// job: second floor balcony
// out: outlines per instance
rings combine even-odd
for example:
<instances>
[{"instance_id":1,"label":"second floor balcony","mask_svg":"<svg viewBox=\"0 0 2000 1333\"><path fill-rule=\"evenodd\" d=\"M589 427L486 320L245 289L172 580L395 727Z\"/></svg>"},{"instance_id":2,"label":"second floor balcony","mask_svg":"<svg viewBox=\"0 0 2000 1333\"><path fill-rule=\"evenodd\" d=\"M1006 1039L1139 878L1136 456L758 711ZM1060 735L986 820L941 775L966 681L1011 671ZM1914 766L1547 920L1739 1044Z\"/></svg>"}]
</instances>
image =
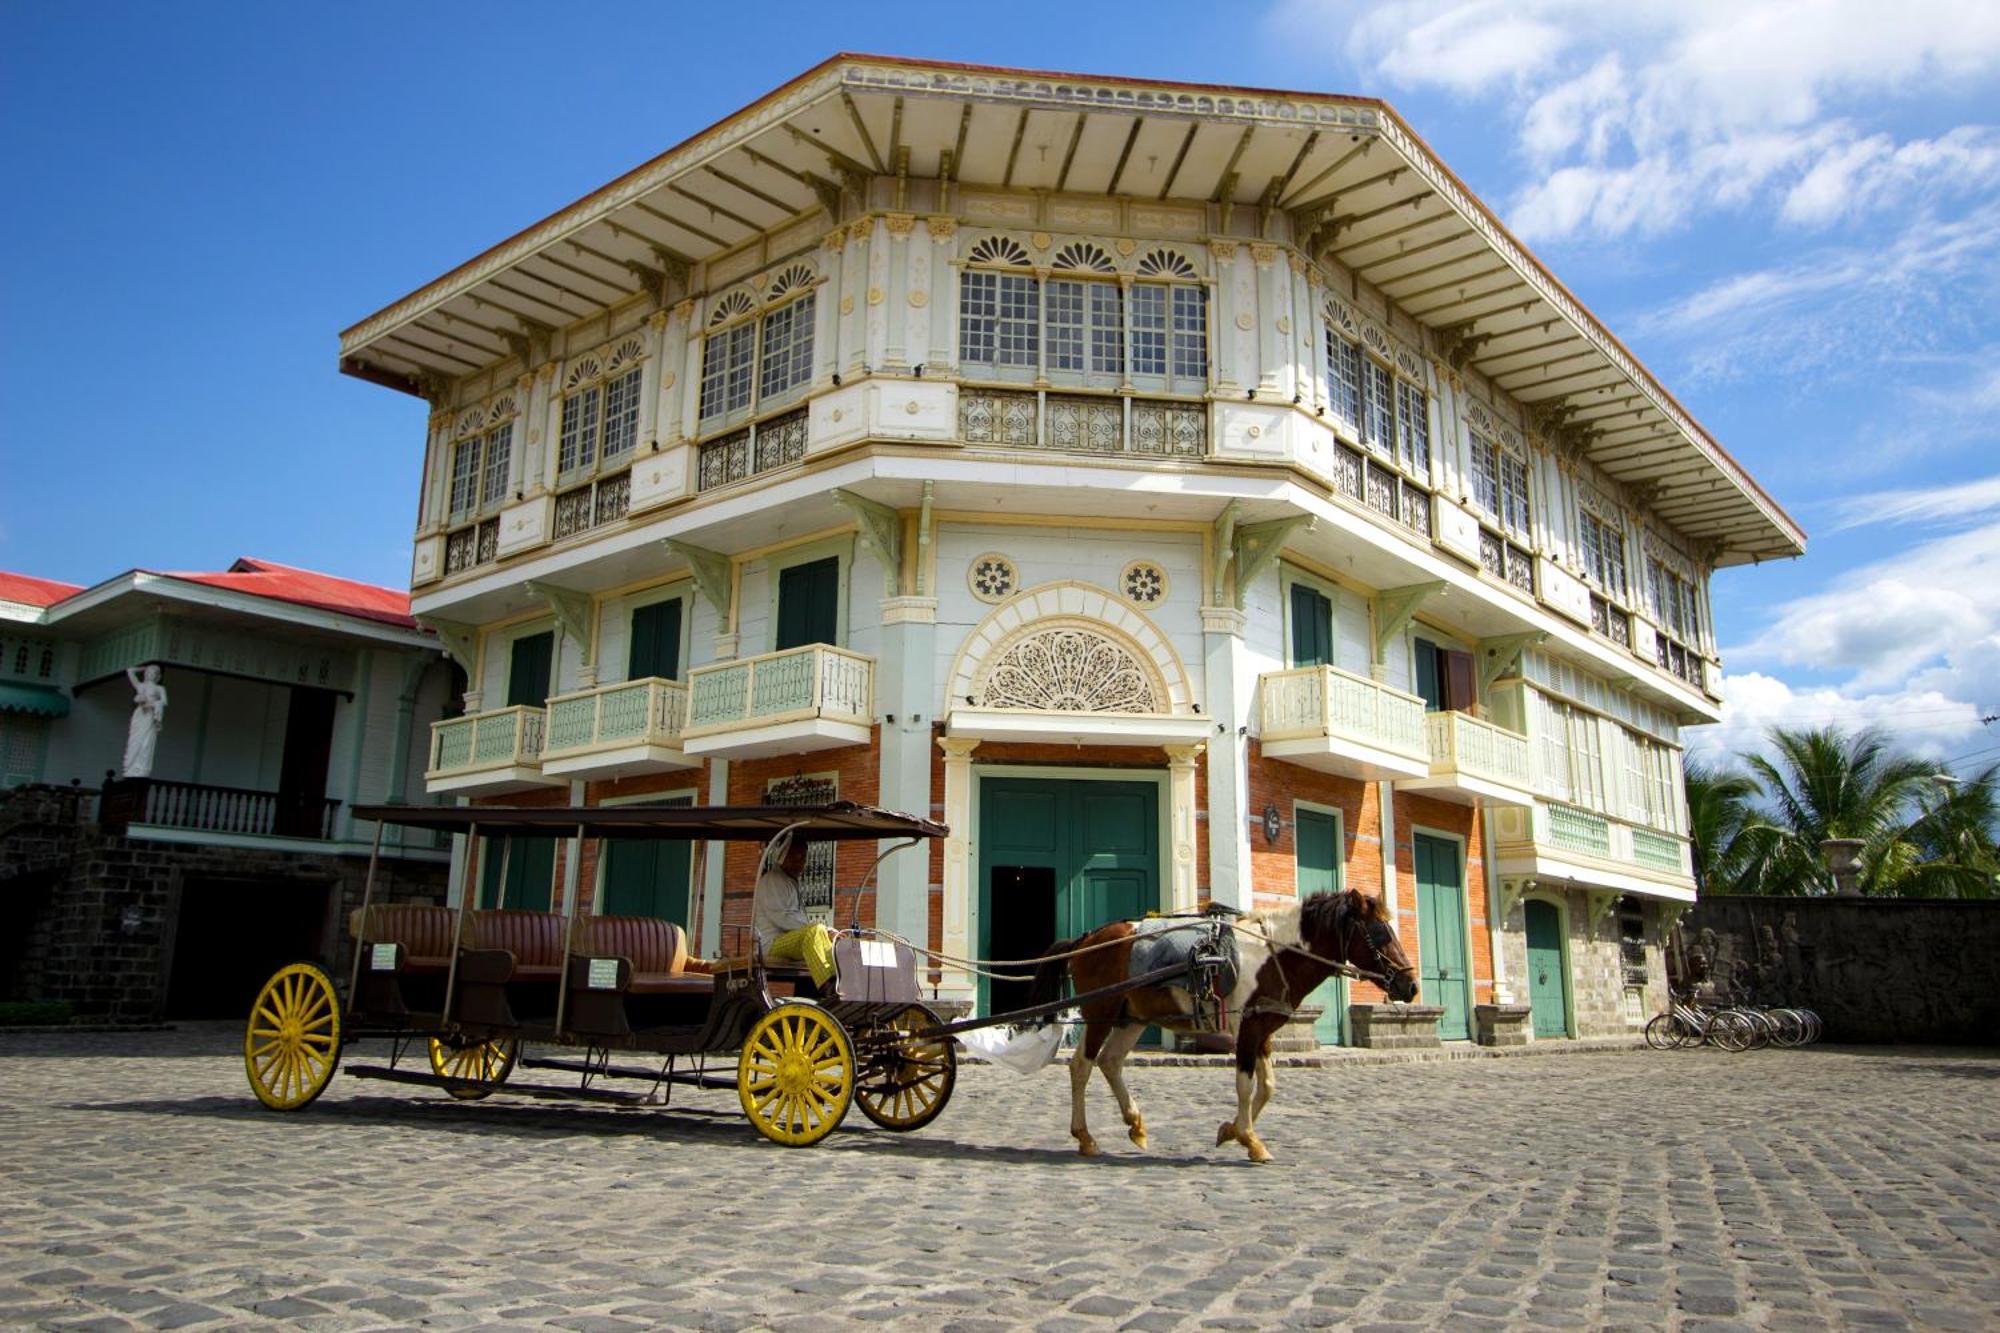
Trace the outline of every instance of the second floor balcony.
<instances>
[{"instance_id":1,"label":"second floor balcony","mask_svg":"<svg viewBox=\"0 0 2000 1333\"><path fill-rule=\"evenodd\" d=\"M602 779L700 766L699 759L689 758L681 748L688 693L686 684L651 676L575 692L549 699L541 760L543 773L550 777Z\"/></svg>"},{"instance_id":2,"label":"second floor balcony","mask_svg":"<svg viewBox=\"0 0 2000 1333\"><path fill-rule=\"evenodd\" d=\"M1420 697L1332 666L1313 666L1266 673L1259 678L1259 724L1263 755L1329 773L1367 780L1427 779L1432 769L1426 740L1424 702Z\"/></svg>"},{"instance_id":3,"label":"second floor balcony","mask_svg":"<svg viewBox=\"0 0 2000 1333\"><path fill-rule=\"evenodd\" d=\"M544 709L514 705L433 723L430 761L424 777L430 793L497 794L535 787L563 785L563 779L544 775L541 761L546 721Z\"/></svg>"},{"instance_id":4,"label":"second floor balcony","mask_svg":"<svg viewBox=\"0 0 2000 1333\"><path fill-rule=\"evenodd\" d=\"M1528 737L1460 710L1429 712L1423 720L1430 772L1425 777L1398 782L1399 790L1413 791L1469 805L1476 797L1498 805L1525 806L1532 803L1532 772Z\"/></svg>"},{"instance_id":5,"label":"second floor balcony","mask_svg":"<svg viewBox=\"0 0 2000 1333\"><path fill-rule=\"evenodd\" d=\"M687 717L681 734L685 753L691 757L749 758L868 744L872 735L874 658L824 644L812 644L751 657L714 663L689 672Z\"/></svg>"}]
</instances>

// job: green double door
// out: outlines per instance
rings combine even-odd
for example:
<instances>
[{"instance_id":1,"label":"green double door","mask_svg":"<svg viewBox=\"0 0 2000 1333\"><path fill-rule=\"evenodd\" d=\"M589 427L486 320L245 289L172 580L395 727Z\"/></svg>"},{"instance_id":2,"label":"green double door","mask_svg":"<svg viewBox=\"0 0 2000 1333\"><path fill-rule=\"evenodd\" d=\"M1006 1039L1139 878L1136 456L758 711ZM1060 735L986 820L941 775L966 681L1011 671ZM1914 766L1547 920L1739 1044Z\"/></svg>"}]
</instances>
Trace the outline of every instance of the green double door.
<instances>
[{"instance_id":1,"label":"green double door","mask_svg":"<svg viewBox=\"0 0 2000 1333\"><path fill-rule=\"evenodd\" d=\"M1457 843L1415 832L1412 839L1415 868L1419 930L1419 969L1422 1003L1442 1006L1438 1035L1445 1040L1470 1039L1470 974L1465 923L1463 870Z\"/></svg>"},{"instance_id":2,"label":"green double door","mask_svg":"<svg viewBox=\"0 0 2000 1333\"><path fill-rule=\"evenodd\" d=\"M689 916L691 854L693 843L683 840L610 840L603 841L604 870L598 913L605 915L646 916L662 918L691 931ZM659 801L660 806L691 806L693 797L682 796Z\"/></svg>"},{"instance_id":3,"label":"green double door","mask_svg":"<svg viewBox=\"0 0 2000 1333\"><path fill-rule=\"evenodd\" d=\"M980 784L977 953L984 958L1023 958L1041 955L1054 940L1076 937L1111 921L1139 917L1159 907L1158 786L1149 782L987 777ZM1026 984L980 980L981 1012L1003 1012L1027 1005Z\"/></svg>"}]
</instances>

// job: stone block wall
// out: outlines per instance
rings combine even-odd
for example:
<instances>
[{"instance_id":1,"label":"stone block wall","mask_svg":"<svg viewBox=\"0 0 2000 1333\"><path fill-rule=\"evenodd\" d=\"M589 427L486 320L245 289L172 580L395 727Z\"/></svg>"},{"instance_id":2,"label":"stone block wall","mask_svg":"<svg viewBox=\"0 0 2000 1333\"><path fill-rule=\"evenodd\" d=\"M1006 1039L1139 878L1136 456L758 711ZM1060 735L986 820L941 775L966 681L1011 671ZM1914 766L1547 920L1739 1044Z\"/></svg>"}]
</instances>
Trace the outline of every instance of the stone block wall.
<instances>
[{"instance_id":1,"label":"stone block wall","mask_svg":"<svg viewBox=\"0 0 2000 1333\"><path fill-rule=\"evenodd\" d=\"M1648 1018L1665 1010L1668 1000L1663 939L1670 904L1643 899L1646 949L1646 982L1640 991L1636 1023L1628 1005L1618 918L1615 910L1593 920L1591 894L1581 890L1537 887L1529 896L1556 904L1562 913L1569 971L1570 1006L1577 1038L1624 1037L1640 1031ZM1509 910L1498 939L1505 976L1514 1002L1527 1003L1530 995L1527 967L1524 908L1518 901Z\"/></svg>"},{"instance_id":2,"label":"stone block wall","mask_svg":"<svg viewBox=\"0 0 2000 1333\"><path fill-rule=\"evenodd\" d=\"M1747 1002L1797 1004L1816 1010L1825 1024L1825 1040L1864 1043L1994 1044L2000 1041L2000 900L1952 900L1711 896L1700 900L1679 923L1682 952L1703 957L1713 990Z\"/></svg>"}]
</instances>

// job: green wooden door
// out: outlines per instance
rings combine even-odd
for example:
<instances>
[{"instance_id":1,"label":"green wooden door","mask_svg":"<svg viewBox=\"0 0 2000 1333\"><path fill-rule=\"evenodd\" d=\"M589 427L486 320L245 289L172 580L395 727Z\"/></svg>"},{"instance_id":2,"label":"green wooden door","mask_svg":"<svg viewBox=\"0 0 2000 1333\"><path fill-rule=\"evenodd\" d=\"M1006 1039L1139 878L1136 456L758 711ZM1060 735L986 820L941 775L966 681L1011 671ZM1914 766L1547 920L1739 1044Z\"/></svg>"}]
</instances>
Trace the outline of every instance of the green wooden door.
<instances>
[{"instance_id":1,"label":"green wooden door","mask_svg":"<svg viewBox=\"0 0 2000 1333\"><path fill-rule=\"evenodd\" d=\"M506 706L544 707L549 696L552 673L554 637L552 631L516 638L511 646Z\"/></svg>"},{"instance_id":2,"label":"green wooden door","mask_svg":"<svg viewBox=\"0 0 2000 1333\"><path fill-rule=\"evenodd\" d=\"M682 618L682 600L674 599L635 608L631 617L627 680L637 680L651 677L678 679Z\"/></svg>"},{"instance_id":3,"label":"green wooden door","mask_svg":"<svg viewBox=\"0 0 2000 1333\"><path fill-rule=\"evenodd\" d=\"M604 867L603 889L598 911L603 914L659 917L691 930L689 918L691 842L680 840L607 840L603 843ZM665 806L690 806L693 798L682 796L657 802Z\"/></svg>"},{"instance_id":4,"label":"green wooden door","mask_svg":"<svg viewBox=\"0 0 2000 1333\"><path fill-rule=\"evenodd\" d=\"M556 840L549 838L484 839L481 860L481 887L478 904L481 908L509 908L546 911L551 907L554 858Z\"/></svg>"},{"instance_id":5,"label":"green wooden door","mask_svg":"<svg viewBox=\"0 0 2000 1333\"><path fill-rule=\"evenodd\" d=\"M1296 812L1295 827L1296 891L1301 900L1316 893L1337 891L1341 885L1341 854L1338 819L1334 815L1302 808ZM1314 1022L1315 1034L1322 1045L1344 1045L1347 993L1345 979L1333 976L1312 991L1304 1003L1323 1006L1323 1012Z\"/></svg>"},{"instance_id":6,"label":"green wooden door","mask_svg":"<svg viewBox=\"0 0 2000 1333\"><path fill-rule=\"evenodd\" d=\"M837 645L839 597L839 557L826 558L782 569L779 578L776 640L773 648L780 650L816 643Z\"/></svg>"},{"instance_id":7,"label":"green wooden door","mask_svg":"<svg viewBox=\"0 0 2000 1333\"><path fill-rule=\"evenodd\" d=\"M1457 846L1452 842L1418 833L1413 835L1419 921L1419 966L1422 1002L1443 1007L1438 1034L1445 1039L1470 1039L1469 973L1463 914L1463 892Z\"/></svg>"},{"instance_id":8,"label":"green wooden door","mask_svg":"<svg viewBox=\"0 0 2000 1333\"><path fill-rule=\"evenodd\" d=\"M1560 910L1548 902L1530 899L1523 904L1526 960L1533 1032L1536 1037L1560 1038L1568 1035L1566 1008L1566 974L1563 958Z\"/></svg>"},{"instance_id":9,"label":"green wooden door","mask_svg":"<svg viewBox=\"0 0 2000 1333\"><path fill-rule=\"evenodd\" d=\"M1159 906L1158 789L1154 784L1085 780L986 778L980 784L978 947L981 957L1022 957L1040 953L1053 939L1076 937L1111 921L1135 918ZM982 978L979 997L983 1012L992 1012L994 989Z\"/></svg>"}]
</instances>

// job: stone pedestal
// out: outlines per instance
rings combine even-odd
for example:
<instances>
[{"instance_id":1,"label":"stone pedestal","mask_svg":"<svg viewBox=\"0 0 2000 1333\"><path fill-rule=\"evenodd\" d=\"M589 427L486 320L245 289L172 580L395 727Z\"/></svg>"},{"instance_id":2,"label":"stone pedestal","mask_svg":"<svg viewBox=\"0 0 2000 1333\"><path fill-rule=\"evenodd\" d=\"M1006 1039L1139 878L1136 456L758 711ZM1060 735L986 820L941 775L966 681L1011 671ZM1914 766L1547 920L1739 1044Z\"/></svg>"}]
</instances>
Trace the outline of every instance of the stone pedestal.
<instances>
[{"instance_id":1,"label":"stone pedestal","mask_svg":"<svg viewBox=\"0 0 2000 1333\"><path fill-rule=\"evenodd\" d=\"M1403 1049L1436 1048L1442 1045L1436 1028L1443 1011L1441 1006L1352 1004L1349 1011L1353 1044L1357 1047L1371 1049Z\"/></svg>"},{"instance_id":2,"label":"stone pedestal","mask_svg":"<svg viewBox=\"0 0 2000 1333\"><path fill-rule=\"evenodd\" d=\"M1480 1004L1475 1007L1475 1040L1480 1046L1503 1047L1526 1046L1531 1038L1531 1007L1524 1004Z\"/></svg>"},{"instance_id":3,"label":"stone pedestal","mask_svg":"<svg viewBox=\"0 0 2000 1333\"><path fill-rule=\"evenodd\" d=\"M1320 1042L1313 1026L1325 1011L1322 1005L1301 1006L1272 1039L1272 1053L1316 1053L1320 1048ZM1236 1049L1236 1037L1234 1032L1214 1033L1172 1033L1172 1048L1176 1053L1189 1054L1233 1055Z\"/></svg>"}]
</instances>

